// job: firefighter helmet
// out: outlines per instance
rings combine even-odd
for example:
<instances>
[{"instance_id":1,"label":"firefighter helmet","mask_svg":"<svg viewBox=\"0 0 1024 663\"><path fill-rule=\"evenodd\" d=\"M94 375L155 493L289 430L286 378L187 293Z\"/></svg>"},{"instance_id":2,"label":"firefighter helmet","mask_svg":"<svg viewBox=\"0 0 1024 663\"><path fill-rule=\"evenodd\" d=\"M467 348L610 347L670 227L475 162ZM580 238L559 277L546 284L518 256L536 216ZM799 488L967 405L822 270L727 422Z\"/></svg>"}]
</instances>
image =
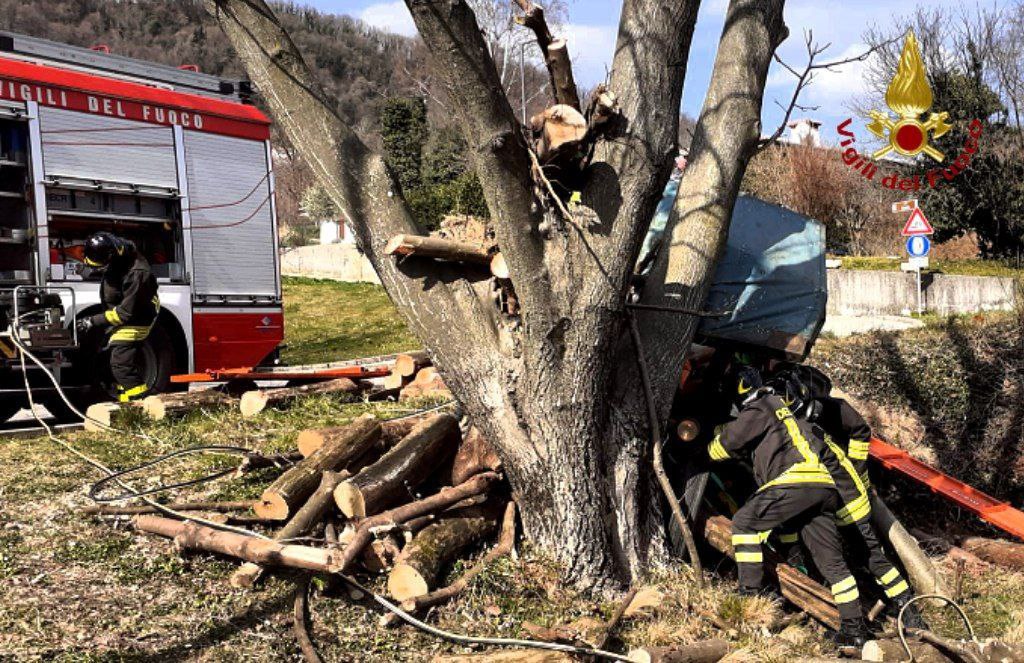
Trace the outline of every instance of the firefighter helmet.
<instances>
[{"instance_id":1,"label":"firefighter helmet","mask_svg":"<svg viewBox=\"0 0 1024 663\"><path fill-rule=\"evenodd\" d=\"M105 231L93 233L86 241L84 255L85 263L91 267L99 268L108 266L114 258L125 253L125 242L117 236Z\"/></svg>"},{"instance_id":2,"label":"firefighter helmet","mask_svg":"<svg viewBox=\"0 0 1024 663\"><path fill-rule=\"evenodd\" d=\"M764 385L760 371L754 367L749 365L739 366L735 373L735 387L733 395L737 403L742 404Z\"/></svg>"}]
</instances>

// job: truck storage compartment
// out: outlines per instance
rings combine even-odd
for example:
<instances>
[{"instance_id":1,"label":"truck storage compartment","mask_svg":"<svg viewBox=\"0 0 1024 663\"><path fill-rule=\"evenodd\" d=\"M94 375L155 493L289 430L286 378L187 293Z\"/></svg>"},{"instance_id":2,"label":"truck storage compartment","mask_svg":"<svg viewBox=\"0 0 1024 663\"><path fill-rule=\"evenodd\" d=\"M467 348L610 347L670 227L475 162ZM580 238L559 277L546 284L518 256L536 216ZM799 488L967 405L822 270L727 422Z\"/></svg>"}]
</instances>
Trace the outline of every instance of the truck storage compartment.
<instances>
[{"instance_id":1,"label":"truck storage compartment","mask_svg":"<svg viewBox=\"0 0 1024 663\"><path fill-rule=\"evenodd\" d=\"M28 196L28 172L26 154L27 128L24 121L0 119L0 286L7 285L29 284L34 281L33 239L34 235L30 212L31 208Z\"/></svg>"},{"instance_id":2,"label":"truck storage compartment","mask_svg":"<svg viewBox=\"0 0 1024 663\"><path fill-rule=\"evenodd\" d=\"M194 296L197 301L218 302L263 302L279 300L275 229L273 213L272 188L266 144L262 141L191 131L184 131L185 156L188 188L187 206L191 222Z\"/></svg>"}]
</instances>

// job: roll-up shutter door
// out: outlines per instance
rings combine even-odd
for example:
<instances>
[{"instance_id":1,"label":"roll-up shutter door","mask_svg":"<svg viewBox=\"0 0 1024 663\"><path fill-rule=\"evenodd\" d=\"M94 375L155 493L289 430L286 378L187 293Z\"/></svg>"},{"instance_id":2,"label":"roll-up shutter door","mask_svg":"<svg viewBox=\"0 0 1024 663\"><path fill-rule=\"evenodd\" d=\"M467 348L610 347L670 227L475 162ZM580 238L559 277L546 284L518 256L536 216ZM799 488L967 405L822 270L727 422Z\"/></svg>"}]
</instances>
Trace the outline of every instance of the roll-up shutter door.
<instances>
[{"instance_id":1,"label":"roll-up shutter door","mask_svg":"<svg viewBox=\"0 0 1024 663\"><path fill-rule=\"evenodd\" d=\"M41 106L39 111L44 171L47 177L70 177L172 188L178 187L173 129L119 118Z\"/></svg>"},{"instance_id":2,"label":"roll-up shutter door","mask_svg":"<svg viewBox=\"0 0 1024 663\"><path fill-rule=\"evenodd\" d=\"M185 156L188 187L188 207L191 219L194 293L198 295L277 296L274 230L266 148L263 142L194 131L184 131Z\"/></svg>"}]
</instances>

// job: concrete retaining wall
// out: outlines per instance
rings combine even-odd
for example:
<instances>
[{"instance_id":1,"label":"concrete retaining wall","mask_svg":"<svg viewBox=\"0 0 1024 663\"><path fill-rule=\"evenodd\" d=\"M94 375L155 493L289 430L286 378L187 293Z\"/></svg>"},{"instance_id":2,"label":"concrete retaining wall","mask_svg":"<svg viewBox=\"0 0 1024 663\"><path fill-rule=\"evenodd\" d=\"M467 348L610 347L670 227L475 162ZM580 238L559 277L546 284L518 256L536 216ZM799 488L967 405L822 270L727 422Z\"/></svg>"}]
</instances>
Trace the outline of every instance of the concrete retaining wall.
<instances>
[{"instance_id":1,"label":"concrete retaining wall","mask_svg":"<svg viewBox=\"0 0 1024 663\"><path fill-rule=\"evenodd\" d=\"M917 310L917 297L916 276L912 273L881 271L830 269L828 273L828 313L843 315L907 315ZM922 278L923 298L925 310L943 315L991 310L1005 310L1013 308L1015 287L1012 278L967 276L936 274L932 275L924 274Z\"/></svg>"},{"instance_id":2,"label":"concrete retaining wall","mask_svg":"<svg viewBox=\"0 0 1024 663\"><path fill-rule=\"evenodd\" d=\"M322 245L313 245L281 250L281 267L283 275L330 279L348 282L358 282L381 283L370 262L363 254L359 253L354 244L344 243Z\"/></svg>"}]
</instances>

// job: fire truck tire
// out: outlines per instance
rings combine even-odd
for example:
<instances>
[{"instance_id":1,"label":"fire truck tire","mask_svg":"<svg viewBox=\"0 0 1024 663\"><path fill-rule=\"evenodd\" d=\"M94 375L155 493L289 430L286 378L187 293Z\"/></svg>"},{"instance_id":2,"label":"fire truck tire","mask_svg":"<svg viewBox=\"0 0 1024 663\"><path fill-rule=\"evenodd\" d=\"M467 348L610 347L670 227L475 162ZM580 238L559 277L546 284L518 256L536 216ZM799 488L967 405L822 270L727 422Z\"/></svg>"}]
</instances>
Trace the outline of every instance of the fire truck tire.
<instances>
[{"instance_id":1,"label":"fire truck tire","mask_svg":"<svg viewBox=\"0 0 1024 663\"><path fill-rule=\"evenodd\" d=\"M77 374L87 376L89 390L78 398L72 398L77 407L81 401L82 407L104 400L116 399L116 390L110 370L110 352L101 350L106 338L100 335L91 335L83 345L83 351L78 354L74 368ZM171 336L159 321L152 329L141 350L142 371L151 393L159 393L172 390L176 385L170 384L170 378L177 370L176 354ZM66 405L63 409L57 406L67 412Z\"/></svg>"}]
</instances>

